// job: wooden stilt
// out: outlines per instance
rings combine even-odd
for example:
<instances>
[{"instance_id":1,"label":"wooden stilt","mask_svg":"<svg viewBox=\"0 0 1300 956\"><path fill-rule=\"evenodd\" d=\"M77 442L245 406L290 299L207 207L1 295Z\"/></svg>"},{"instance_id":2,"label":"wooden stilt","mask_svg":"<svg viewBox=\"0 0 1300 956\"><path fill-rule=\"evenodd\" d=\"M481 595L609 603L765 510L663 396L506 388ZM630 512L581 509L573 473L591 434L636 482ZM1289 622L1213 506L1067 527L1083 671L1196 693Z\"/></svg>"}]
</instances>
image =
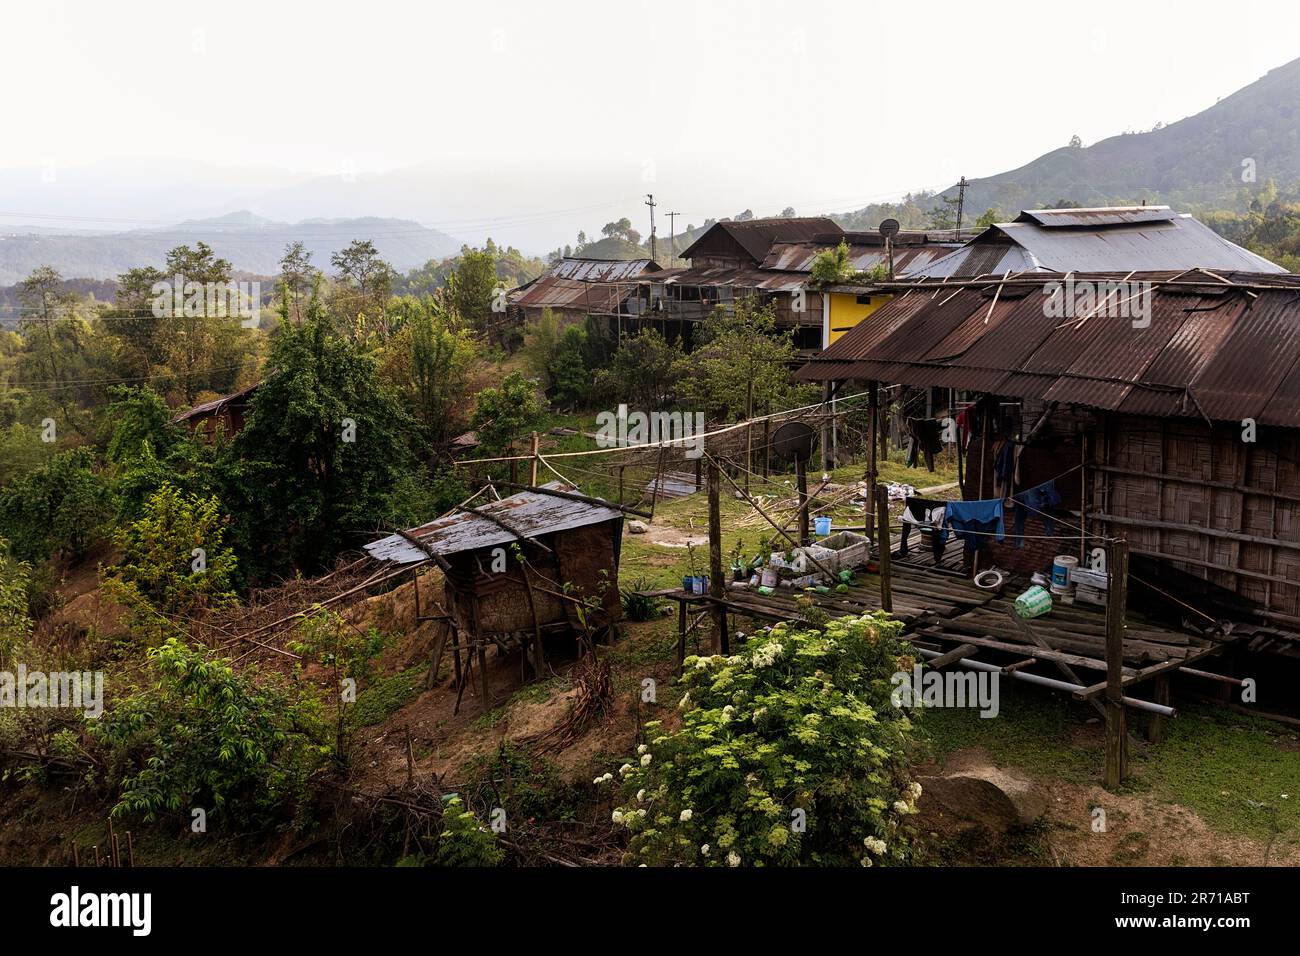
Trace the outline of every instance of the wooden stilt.
<instances>
[{"instance_id":1,"label":"wooden stilt","mask_svg":"<svg viewBox=\"0 0 1300 956\"><path fill-rule=\"evenodd\" d=\"M877 458L878 445L876 436L879 428L880 411L879 406L879 383L872 381L869 385L868 408L869 417L868 432L868 461L865 476L868 486L868 493L866 499L864 521L864 532L868 540L874 536L875 488L878 481Z\"/></svg>"},{"instance_id":2,"label":"wooden stilt","mask_svg":"<svg viewBox=\"0 0 1300 956\"><path fill-rule=\"evenodd\" d=\"M1153 743L1162 743L1167 727L1165 715L1153 714L1148 724L1147 733L1148 740ZM1170 678L1168 674L1161 674L1155 678L1154 689L1154 702L1166 706L1170 705Z\"/></svg>"},{"instance_id":3,"label":"wooden stilt","mask_svg":"<svg viewBox=\"0 0 1300 956\"><path fill-rule=\"evenodd\" d=\"M686 652L687 608L686 601L678 601L678 629L677 652L677 670L679 677L683 669Z\"/></svg>"},{"instance_id":4,"label":"wooden stilt","mask_svg":"<svg viewBox=\"0 0 1300 956\"><path fill-rule=\"evenodd\" d=\"M1128 572L1128 548L1126 539L1113 542L1111 549L1110 577L1107 612L1106 660L1107 664L1105 774L1105 787L1116 790L1123 782L1127 773L1127 745L1126 714L1123 702L1123 644L1126 616Z\"/></svg>"},{"instance_id":5,"label":"wooden stilt","mask_svg":"<svg viewBox=\"0 0 1300 956\"><path fill-rule=\"evenodd\" d=\"M707 478L709 513L710 591L714 604L714 612L721 654L728 655L730 650L726 610L722 602L725 596L726 585L723 575L720 509L720 482L719 467L715 458L708 456Z\"/></svg>"},{"instance_id":6,"label":"wooden stilt","mask_svg":"<svg viewBox=\"0 0 1300 956\"><path fill-rule=\"evenodd\" d=\"M878 484L875 488L878 514L880 595L881 609L887 612L892 612L892 575L888 488Z\"/></svg>"}]
</instances>

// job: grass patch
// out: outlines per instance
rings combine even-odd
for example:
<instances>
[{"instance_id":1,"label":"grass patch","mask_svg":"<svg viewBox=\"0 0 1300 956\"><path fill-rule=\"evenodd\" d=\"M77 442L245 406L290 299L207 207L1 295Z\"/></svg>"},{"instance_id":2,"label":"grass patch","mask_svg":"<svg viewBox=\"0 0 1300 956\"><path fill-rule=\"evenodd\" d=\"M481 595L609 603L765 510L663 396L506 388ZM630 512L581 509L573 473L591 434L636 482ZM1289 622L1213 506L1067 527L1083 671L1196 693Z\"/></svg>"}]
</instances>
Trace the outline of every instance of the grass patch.
<instances>
[{"instance_id":1,"label":"grass patch","mask_svg":"<svg viewBox=\"0 0 1300 956\"><path fill-rule=\"evenodd\" d=\"M1180 711L1179 716L1167 722L1167 738L1159 745L1146 749L1132 761L1132 769L1156 794L1194 809L1212 826L1235 830L1263 840L1279 834L1293 842L1300 838L1300 749L1294 746L1295 733L1273 722L1196 703Z\"/></svg>"},{"instance_id":2,"label":"grass patch","mask_svg":"<svg viewBox=\"0 0 1300 956\"><path fill-rule=\"evenodd\" d=\"M1028 692L1016 687L1008 680L1000 683L1000 711L996 718L981 718L974 708L934 708L922 711L918 723L936 756L944 758L956 751L968 748L983 748L997 763L1011 765L1081 783L1095 779L1100 773L1101 749L1070 743L1075 728L1079 727L1079 711L1072 702L1058 695Z\"/></svg>"},{"instance_id":3,"label":"grass patch","mask_svg":"<svg viewBox=\"0 0 1300 956\"><path fill-rule=\"evenodd\" d=\"M353 728L375 725L386 719L417 696L426 674L418 668L409 668L393 674L378 676L358 692L356 701L349 710L347 718L349 726Z\"/></svg>"},{"instance_id":4,"label":"grass patch","mask_svg":"<svg viewBox=\"0 0 1300 956\"><path fill-rule=\"evenodd\" d=\"M1130 790L1149 792L1155 799L1188 807L1215 829L1242 834L1260 840L1300 841L1300 749L1295 746L1295 734L1272 722L1201 704L1190 704L1166 724L1166 739L1159 745L1147 745L1136 736L1143 730L1143 719L1130 716ZM964 748L982 748L999 764L1080 784L1099 783L1105 759L1101 734L1078 743L1080 720L1092 712L1059 695L1009 687L1005 681L1001 687L1001 709L998 718L982 719L974 709L939 708L923 711L918 722L935 756L942 758Z\"/></svg>"}]
</instances>

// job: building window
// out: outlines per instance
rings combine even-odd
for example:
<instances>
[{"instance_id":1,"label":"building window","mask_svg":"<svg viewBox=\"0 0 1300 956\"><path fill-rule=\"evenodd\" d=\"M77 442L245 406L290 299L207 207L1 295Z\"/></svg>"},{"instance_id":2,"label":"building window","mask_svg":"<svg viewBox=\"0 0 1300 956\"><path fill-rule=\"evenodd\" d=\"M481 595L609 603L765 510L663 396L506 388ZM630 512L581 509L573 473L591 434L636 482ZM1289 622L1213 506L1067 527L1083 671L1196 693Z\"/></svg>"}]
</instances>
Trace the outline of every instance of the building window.
<instances>
[{"instance_id":1,"label":"building window","mask_svg":"<svg viewBox=\"0 0 1300 956\"><path fill-rule=\"evenodd\" d=\"M857 295L856 300L857 304L862 305L871 305L871 295Z\"/></svg>"}]
</instances>

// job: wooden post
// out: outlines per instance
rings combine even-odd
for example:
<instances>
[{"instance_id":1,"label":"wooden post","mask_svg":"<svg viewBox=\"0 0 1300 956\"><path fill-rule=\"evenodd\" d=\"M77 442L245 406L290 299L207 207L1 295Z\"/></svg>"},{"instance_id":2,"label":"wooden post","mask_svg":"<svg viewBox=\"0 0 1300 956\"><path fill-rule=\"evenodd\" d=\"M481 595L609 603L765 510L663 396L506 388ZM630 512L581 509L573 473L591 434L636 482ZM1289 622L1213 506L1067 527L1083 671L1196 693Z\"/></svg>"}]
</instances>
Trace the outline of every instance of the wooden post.
<instances>
[{"instance_id":1,"label":"wooden post","mask_svg":"<svg viewBox=\"0 0 1300 956\"><path fill-rule=\"evenodd\" d=\"M770 418L765 416L763 424L763 452L764 456L763 471L763 476L766 480L770 474L770 451L771 447L770 436ZM768 410L770 413L770 406Z\"/></svg>"},{"instance_id":2,"label":"wooden post","mask_svg":"<svg viewBox=\"0 0 1300 956\"><path fill-rule=\"evenodd\" d=\"M753 382L752 375L747 385L746 416L746 462L745 491L749 492L749 474L753 469L754 465L752 453L752 428Z\"/></svg>"},{"instance_id":3,"label":"wooden post","mask_svg":"<svg viewBox=\"0 0 1300 956\"><path fill-rule=\"evenodd\" d=\"M1166 729L1166 719L1164 715L1158 714L1152 714L1148 723L1147 734L1148 740L1153 743L1159 743L1163 741ZM1170 679L1168 674L1160 674L1155 678L1154 689L1154 702L1169 707L1170 699Z\"/></svg>"},{"instance_id":4,"label":"wooden post","mask_svg":"<svg viewBox=\"0 0 1300 956\"><path fill-rule=\"evenodd\" d=\"M531 449L530 453L532 457L530 463L530 486L536 486L538 477L539 443L539 434L535 431L531 433Z\"/></svg>"},{"instance_id":5,"label":"wooden post","mask_svg":"<svg viewBox=\"0 0 1300 956\"><path fill-rule=\"evenodd\" d=\"M718 464L715 458L708 456L707 477L709 513L710 593L713 600L714 615L719 637L720 654L729 655L730 649L726 611L723 601L725 597L726 586L723 576L720 506L720 480Z\"/></svg>"},{"instance_id":6,"label":"wooden post","mask_svg":"<svg viewBox=\"0 0 1300 956\"><path fill-rule=\"evenodd\" d=\"M868 464L865 476L868 484L868 493L866 497L864 524L865 536L869 539L874 536L875 489L878 480L877 463L877 444L876 435L879 428L879 387L877 382L873 381L869 384L868 408L869 412Z\"/></svg>"},{"instance_id":7,"label":"wooden post","mask_svg":"<svg viewBox=\"0 0 1300 956\"><path fill-rule=\"evenodd\" d=\"M1127 773L1127 747L1126 714L1123 702L1123 645L1126 615L1128 572L1128 547L1126 538L1113 542L1110 552L1110 576L1107 609L1106 661L1107 665L1105 771L1105 787L1115 789L1121 785Z\"/></svg>"},{"instance_id":8,"label":"wooden post","mask_svg":"<svg viewBox=\"0 0 1300 956\"><path fill-rule=\"evenodd\" d=\"M679 677L682 674L686 652L687 608L686 600L679 600L678 606L677 672Z\"/></svg>"},{"instance_id":9,"label":"wooden post","mask_svg":"<svg viewBox=\"0 0 1300 956\"><path fill-rule=\"evenodd\" d=\"M624 501L624 465L618 465L618 500L621 505Z\"/></svg>"},{"instance_id":10,"label":"wooden post","mask_svg":"<svg viewBox=\"0 0 1300 956\"><path fill-rule=\"evenodd\" d=\"M877 485L874 490L879 516L878 524L879 530L879 556L880 596L881 610L892 612L891 552L888 489L882 485Z\"/></svg>"},{"instance_id":11,"label":"wooden post","mask_svg":"<svg viewBox=\"0 0 1300 956\"><path fill-rule=\"evenodd\" d=\"M811 541L809 526L809 516L806 467L806 460L800 455L795 455L798 503L799 544L806 547Z\"/></svg>"}]
</instances>

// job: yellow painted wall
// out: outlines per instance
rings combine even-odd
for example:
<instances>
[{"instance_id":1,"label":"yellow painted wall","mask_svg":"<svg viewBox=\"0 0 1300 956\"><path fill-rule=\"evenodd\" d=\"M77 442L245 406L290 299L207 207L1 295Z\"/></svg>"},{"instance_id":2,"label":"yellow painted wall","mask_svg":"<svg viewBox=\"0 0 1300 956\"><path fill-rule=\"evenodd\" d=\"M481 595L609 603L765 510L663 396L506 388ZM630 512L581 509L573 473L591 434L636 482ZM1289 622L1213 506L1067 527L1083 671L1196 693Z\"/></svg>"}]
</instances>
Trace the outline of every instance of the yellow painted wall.
<instances>
[{"instance_id":1,"label":"yellow painted wall","mask_svg":"<svg viewBox=\"0 0 1300 956\"><path fill-rule=\"evenodd\" d=\"M829 295L830 303L828 344L832 344L864 319L869 316L893 296L886 294L870 294L870 304L858 303L856 294L832 293Z\"/></svg>"}]
</instances>

